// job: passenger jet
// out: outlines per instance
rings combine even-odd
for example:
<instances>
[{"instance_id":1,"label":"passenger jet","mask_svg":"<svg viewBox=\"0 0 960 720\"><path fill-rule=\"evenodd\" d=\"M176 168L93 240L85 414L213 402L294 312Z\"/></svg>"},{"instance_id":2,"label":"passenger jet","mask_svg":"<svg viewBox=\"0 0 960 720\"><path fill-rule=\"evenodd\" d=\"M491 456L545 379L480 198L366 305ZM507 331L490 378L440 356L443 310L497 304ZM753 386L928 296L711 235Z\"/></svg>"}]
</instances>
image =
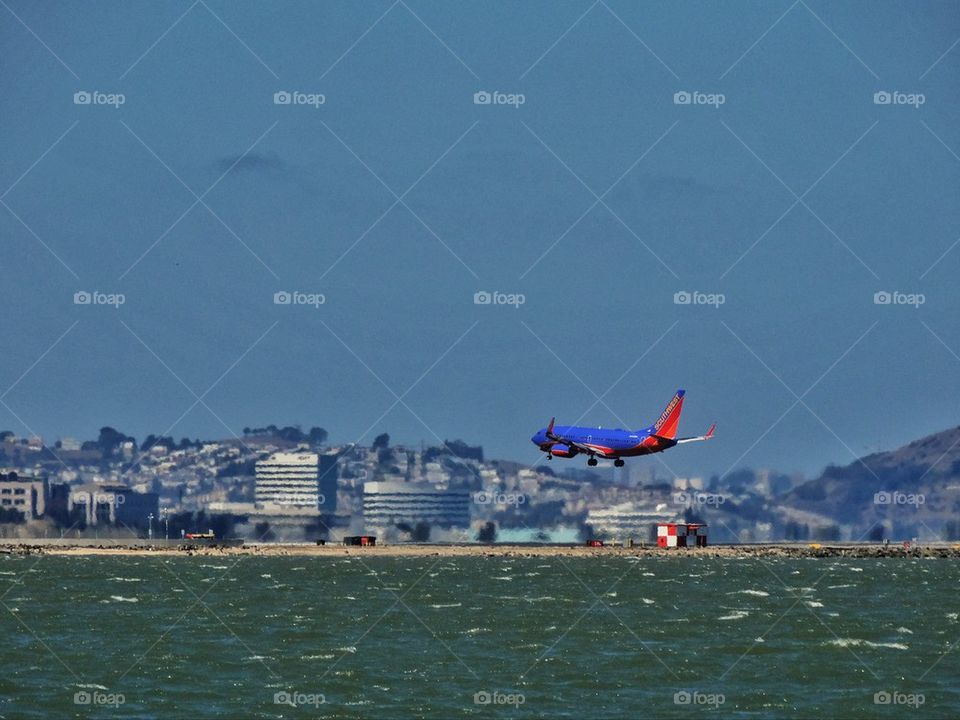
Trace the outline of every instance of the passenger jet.
<instances>
[{"instance_id":1,"label":"passenger jet","mask_svg":"<svg viewBox=\"0 0 960 720\"><path fill-rule=\"evenodd\" d=\"M539 430L530 440L548 455L548 459L559 457L569 458L581 453L589 455L588 465L597 466L597 457L614 459L614 465L621 468L624 464L623 457L646 455L663 451L680 444L711 439L715 428L715 422L703 436L676 438L685 392L680 388L654 424L639 430L630 430L573 426L555 426L553 418L546 428Z\"/></svg>"}]
</instances>

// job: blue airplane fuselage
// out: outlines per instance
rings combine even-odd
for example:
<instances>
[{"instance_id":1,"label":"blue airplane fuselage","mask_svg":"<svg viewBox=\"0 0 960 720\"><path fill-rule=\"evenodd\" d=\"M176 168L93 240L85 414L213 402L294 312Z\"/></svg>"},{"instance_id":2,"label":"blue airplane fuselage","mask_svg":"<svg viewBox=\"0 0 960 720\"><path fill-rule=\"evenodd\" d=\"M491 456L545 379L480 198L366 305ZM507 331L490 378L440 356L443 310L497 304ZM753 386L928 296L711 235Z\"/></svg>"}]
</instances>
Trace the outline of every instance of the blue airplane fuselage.
<instances>
[{"instance_id":1,"label":"blue airplane fuselage","mask_svg":"<svg viewBox=\"0 0 960 720\"><path fill-rule=\"evenodd\" d=\"M672 443L667 439L654 437L654 427L650 426L639 430L630 430L596 427L572 426L555 426L552 433L556 439L552 441L547 435L547 428L541 428L530 440L541 449L557 456L568 457L578 453L576 445L593 448L600 457L624 457L649 454L672 447ZM565 443L569 440L573 445Z\"/></svg>"},{"instance_id":2,"label":"blue airplane fuselage","mask_svg":"<svg viewBox=\"0 0 960 720\"><path fill-rule=\"evenodd\" d=\"M623 466L622 457L645 455L663 451L682 443L711 439L713 432L713 425L705 436L678 438L677 433L685 391L679 389L654 424L637 430L628 430L613 428L555 425L553 420L531 437L531 441L551 457L572 457L579 454L589 455L588 465L597 465L596 457L613 458L617 466Z\"/></svg>"}]
</instances>

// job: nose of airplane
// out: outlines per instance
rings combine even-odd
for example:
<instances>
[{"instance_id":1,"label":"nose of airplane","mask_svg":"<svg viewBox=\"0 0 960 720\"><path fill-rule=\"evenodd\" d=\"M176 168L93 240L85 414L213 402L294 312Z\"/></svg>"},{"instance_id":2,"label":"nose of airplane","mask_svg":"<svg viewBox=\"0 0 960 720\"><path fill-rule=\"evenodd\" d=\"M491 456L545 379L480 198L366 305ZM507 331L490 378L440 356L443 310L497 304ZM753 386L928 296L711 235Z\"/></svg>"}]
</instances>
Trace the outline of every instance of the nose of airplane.
<instances>
[{"instance_id":1,"label":"nose of airplane","mask_svg":"<svg viewBox=\"0 0 960 720\"><path fill-rule=\"evenodd\" d=\"M535 433L535 435L531 437L531 442L539 446L543 442L542 431Z\"/></svg>"}]
</instances>

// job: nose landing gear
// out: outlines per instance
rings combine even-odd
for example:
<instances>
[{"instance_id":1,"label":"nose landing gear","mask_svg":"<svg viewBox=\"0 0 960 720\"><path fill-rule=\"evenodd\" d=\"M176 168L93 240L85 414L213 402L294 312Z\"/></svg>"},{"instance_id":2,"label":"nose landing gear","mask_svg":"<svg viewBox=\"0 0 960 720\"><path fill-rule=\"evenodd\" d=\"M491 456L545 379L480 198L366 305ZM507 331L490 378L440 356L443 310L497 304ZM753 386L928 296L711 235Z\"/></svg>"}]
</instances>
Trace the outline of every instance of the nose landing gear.
<instances>
[{"instance_id":1,"label":"nose landing gear","mask_svg":"<svg viewBox=\"0 0 960 720\"><path fill-rule=\"evenodd\" d=\"M625 462L622 458L618 458L614 461L614 465L617 467L623 467L625 463Z\"/></svg>"},{"instance_id":2,"label":"nose landing gear","mask_svg":"<svg viewBox=\"0 0 960 720\"><path fill-rule=\"evenodd\" d=\"M588 465L592 467L597 465L598 463L597 459L594 457L590 457L588 460Z\"/></svg>"}]
</instances>

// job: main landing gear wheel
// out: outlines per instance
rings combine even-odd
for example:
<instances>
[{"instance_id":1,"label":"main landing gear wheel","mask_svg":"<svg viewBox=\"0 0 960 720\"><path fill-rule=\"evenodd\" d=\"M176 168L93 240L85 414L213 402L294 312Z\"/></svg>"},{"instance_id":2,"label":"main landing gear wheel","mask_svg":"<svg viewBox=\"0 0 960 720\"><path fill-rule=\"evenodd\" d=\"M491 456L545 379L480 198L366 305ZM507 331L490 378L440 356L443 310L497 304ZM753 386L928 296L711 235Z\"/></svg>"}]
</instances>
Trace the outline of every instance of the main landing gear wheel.
<instances>
[{"instance_id":1,"label":"main landing gear wheel","mask_svg":"<svg viewBox=\"0 0 960 720\"><path fill-rule=\"evenodd\" d=\"M623 467L625 463L623 459L618 458L614 461L614 465L617 467Z\"/></svg>"},{"instance_id":2,"label":"main landing gear wheel","mask_svg":"<svg viewBox=\"0 0 960 720\"><path fill-rule=\"evenodd\" d=\"M590 457L588 460L588 465L591 466L595 466L599 463L595 457Z\"/></svg>"}]
</instances>

